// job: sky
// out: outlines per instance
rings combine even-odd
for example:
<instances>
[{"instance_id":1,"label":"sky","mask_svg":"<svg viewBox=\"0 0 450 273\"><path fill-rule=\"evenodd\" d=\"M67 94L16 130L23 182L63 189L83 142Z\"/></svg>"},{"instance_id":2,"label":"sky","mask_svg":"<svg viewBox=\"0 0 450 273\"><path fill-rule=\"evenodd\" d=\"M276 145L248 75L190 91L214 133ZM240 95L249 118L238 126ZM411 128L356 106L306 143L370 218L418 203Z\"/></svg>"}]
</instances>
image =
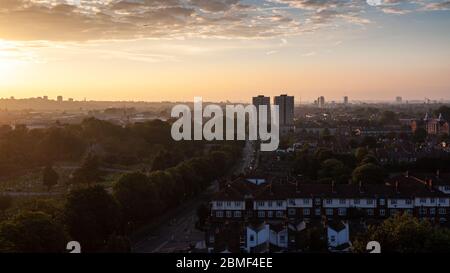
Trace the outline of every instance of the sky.
<instances>
[{"instance_id":1,"label":"sky","mask_svg":"<svg viewBox=\"0 0 450 273\"><path fill-rule=\"evenodd\" d=\"M342 96L349 96L351 100L393 100L397 95L408 99L450 99L450 1L409 0L211 0L0 0L0 97L14 97L19 98L44 96L96 100L192 101L195 95L210 101L250 101L252 96L260 94L272 96L284 93L296 96L296 103L313 100L322 94L328 100L342 100Z\"/></svg>"}]
</instances>

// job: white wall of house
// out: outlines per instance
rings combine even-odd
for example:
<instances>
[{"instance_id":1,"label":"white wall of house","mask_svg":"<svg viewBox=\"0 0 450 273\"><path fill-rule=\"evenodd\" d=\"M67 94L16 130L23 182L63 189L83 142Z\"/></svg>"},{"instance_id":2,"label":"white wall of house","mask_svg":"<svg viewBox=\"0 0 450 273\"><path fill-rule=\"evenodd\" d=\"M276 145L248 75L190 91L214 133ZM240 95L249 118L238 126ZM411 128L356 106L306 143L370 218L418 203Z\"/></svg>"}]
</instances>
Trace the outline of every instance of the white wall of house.
<instances>
[{"instance_id":1,"label":"white wall of house","mask_svg":"<svg viewBox=\"0 0 450 273\"><path fill-rule=\"evenodd\" d=\"M394 208L392 209L399 208L406 209L410 209L414 208L414 201L411 199L399 199L395 198L397 199L388 199L387 206L389 208Z\"/></svg>"},{"instance_id":2,"label":"white wall of house","mask_svg":"<svg viewBox=\"0 0 450 273\"><path fill-rule=\"evenodd\" d=\"M278 246L278 247L287 248L288 240L288 234L287 229L284 229L276 233L274 230L270 230L270 234L269 239L271 244Z\"/></svg>"},{"instance_id":3,"label":"white wall of house","mask_svg":"<svg viewBox=\"0 0 450 273\"><path fill-rule=\"evenodd\" d=\"M449 198L432 198L423 197L419 198L415 198L414 201L414 206L417 207L432 207L445 206L449 206Z\"/></svg>"},{"instance_id":4,"label":"white wall of house","mask_svg":"<svg viewBox=\"0 0 450 273\"><path fill-rule=\"evenodd\" d=\"M254 208L257 210L286 210L287 206L287 201L285 200L257 200L259 201L254 201Z\"/></svg>"},{"instance_id":5,"label":"white wall of house","mask_svg":"<svg viewBox=\"0 0 450 273\"><path fill-rule=\"evenodd\" d=\"M214 200L216 201L211 201L211 209L214 210L245 210L245 202L243 201L224 201Z\"/></svg>"},{"instance_id":6,"label":"white wall of house","mask_svg":"<svg viewBox=\"0 0 450 273\"><path fill-rule=\"evenodd\" d=\"M337 247L346 243L350 243L349 228L348 223L343 223L345 224L345 228L338 232L330 227L327 228L328 243L330 247Z\"/></svg>"},{"instance_id":7,"label":"white wall of house","mask_svg":"<svg viewBox=\"0 0 450 273\"><path fill-rule=\"evenodd\" d=\"M270 232L270 228L268 224L266 224L263 228L258 231L251 228L252 227L247 227L246 234L247 232L246 241L246 251L250 253L250 249L259 245L265 243L269 242Z\"/></svg>"},{"instance_id":8,"label":"white wall of house","mask_svg":"<svg viewBox=\"0 0 450 273\"><path fill-rule=\"evenodd\" d=\"M298 198L296 199L288 199L287 202L287 207L290 208L312 208L313 206L313 199L311 198Z\"/></svg>"},{"instance_id":9,"label":"white wall of house","mask_svg":"<svg viewBox=\"0 0 450 273\"><path fill-rule=\"evenodd\" d=\"M442 186L438 186L438 190L446 194L450 194L450 185L446 185Z\"/></svg>"}]
</instances>

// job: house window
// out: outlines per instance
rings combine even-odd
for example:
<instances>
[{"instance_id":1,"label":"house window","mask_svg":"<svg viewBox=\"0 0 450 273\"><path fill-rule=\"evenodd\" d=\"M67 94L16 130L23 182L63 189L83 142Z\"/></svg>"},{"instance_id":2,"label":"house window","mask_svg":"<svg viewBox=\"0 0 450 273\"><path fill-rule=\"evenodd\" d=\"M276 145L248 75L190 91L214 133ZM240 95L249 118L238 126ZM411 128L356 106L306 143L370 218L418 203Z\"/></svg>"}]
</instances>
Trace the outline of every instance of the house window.
<instances>
[{"instance_id":1,"label":"house window","mask_svg":"<svg viewBox=\"0 0 450 273\"><path fill-rule=\"evenodd\" d=\"M425 208L420 208L419 210L419 214L423 215L427 214L427 209Z\"/></svg>"},{"instance_id":2,"label":"house window","mask_svg":"<svg viewBox=\"0 0 450 273\"><path fill-rule=\"evenodd\" d=\"M330 240L331 242L335 242L336 240L336 238L333 234L331 237L330 235Z\"/></svg>"},{"instance_id":3,"label":"house window","mask_svg":"<svg viewBox=\"0 0 450 273\"><path fill-rule=\"evenodd\" d=\"M291 209L288 210L288 214L291 216L294 216L296 214L296 210L291 208Z\"/></svg>"},{"instance_id":4,"label":"house window","mask_svg":"<svg viewBox=\"0 0 450 273\"><path fill-rule=\"evenodd\" d=\"M385 209L380 209L379 212L380 217L381 216L385 216Z\"/></svg>"},{"instance_id":5,"label":"house window","mask_svg":"<svg viewBox=\"0 0 450 273\"><path fill-rule=\"evenodd\" d=\"M329 216L333 216L333 209L326 209L326 215Z\"/></svg>"},{"instance_id":6,"label":"house window","mask_svg":"<svg viewBox=\"0 0 450 273\"><path fill-rule=\"evenodd\" d=\"M384 206L385 204L385 199L380 199L379 202L381 206Z\"/></svg>"},{"instance_id":7,"label":"house window","mask_svg":"<svg viewBox=\"0 0 450 273\"><path fill-rule=\"evenodd\" d=\"M273 218L273 211L268 211L267 214L268 219L269 218Z\"/></svg>"},{"instance_id":8,"label":"house window","mask_svg":"<svg viewBox=\"0 0 450 273\"><path fill-rule=\"evenodd\" d=\"M303 204L307 205L310 204L310 199L303 199Z\"/></svg>"},{"instance_id":9,"label":"house window","mask_svg":"<svg viewBox=\"0 0 450 273\"><path fill-rule=\"evenodd\" d=\"M354 199L354 204L359 205L360 203L360 199Z\"/></svg>"},{"instance_id":10,"label":"house window","mask_svg":"<svg viewBox=\"0 0 450 273\"><path fill-rule=\"evenodd\" d=\"M430 215L433 215L433 217L436 213L436 209L434 208L430 208Z\"/></svg>"},{"instance_id":11,"label":"house window","mask_svg":"<svg viewBox=\"0 0 450 273\"><path fill-rule=\"evenodd\" d=\"M331 203L332 205L332 199L326 199L326 204L330 205Z\"/></svg>"},{"instance_id":12,"label":"house window","mask_svg":"<svg viewBox=\"0 0 450 273\"><path fill-rule=\"evenodd\" d=\"M319 208L315 209L315 214L316 216L320 216L321 214L321 210L322 209Z\"/></svg>"},{"instance_id":13,"label":"house window","mask_svg":"<svg viewBox=\"0 0 450 273\"><path fill-rule=\"evenodd\" d=\"M226 216L227 218L231 218L232 216L232 211L226 211Z\"/></svg>"},{"instance_id":14,"label":"house window","mask_svg":"<svg viewBox=\"0 0 450 273\"><path fill-rule=\"evenodd\" d=\"M445 186L444 189L446 191L450 191L450 186Z\"/></svg>"},{"instance_id":15,"label":"house window","mask_svg":"<svg viewBox=\"0 0 450 273\"><path fill-rule=\"evenodd\" d=\"M237 201L235 203L235 207L240 207L241 206L241 202Z\"/></svg>"},{"instance_id":16,"label":"house window","mask_svg":"<svg viewBox=\"0 0 450 273\"><path fill-rule=\"evenodd\" d=\"M283 207L283 202L281 201L277 201L277 206L279 207Z\"/></svg>"},{"instance_id":17,"label":"house window","mask_svg":"<svg viewBox=\"0 0 450 273\"><path fill-rule=\"evenodd\" d=\"M273 206L273 202L271 201L268 202L268 207L272 207Z\"/></svg>"},{"instance_id":18,"label":"house window","mask_svg":"<svg viewBox=\"0 0 450 273\"><path fill-rule=\"evenodd\" d=\"M243 215L242 214L241 211L235 211L234 213L234 217L239 218Z\"/></svg>"},{"instance_id":19,"label":"house window","mask_svg":"<svg viewBox=\"0 0 450 273\"><path fill-rule=\"evenodd\" d=\"M223 203L218 201L219 202L216 202L217 207L222 207Z\"/></svg>"},{"instance_id":20,"label":"house window","mask_svg":"<svg viewBox=\"0 0 450 273\"><path fill-rule=\"evenodd\" d=\"M258 217L260 218L264 218L265 216L265 212L263 211L258 211Z\"/></svg>"},{"instance_id":21,"label":"house window","mask_svg":"<svg viewBox=\"0 0 450 273\"><path fill-rule=\"evenodd\" d=\"M227 203L226 201L226 206L228 207L232 207L231 206L232 203L228 201Z\"/></svg>"},{"instance_id":22,"label":"house window","mask_svg":"<svg viewBox=\"0 0 450 273\"><path fill-rule=\"evenodd\" d=\"M339 208L339 215L341 216L345 216L347 212L346 208Z\"/></svg>"},{"instance_id":23,"label":"house window","mask_svg":"<svg viewBox=\"0 0 450 273\"><path fill-rule=\"evenodd\" d=\"M391 202L392 205L396 205L397 204L397 200L396 199L392 199Z\"/></svg>"},{"instance_id":24,"label":"house window","mask_svg":"<svg viewBox=\"0 0 450 273\"><path fill-rule=\"evenodd\" d=\"M289 201L289 205L294 206L296 205L296 203L294 199L289 199L288 203Z\"/></svg>"},{"instance_id":25,"label":"house window","mask_svg":"<svg viewBox=\"0 0 450 273\"><path fill-rule=\"evenodd\" d=\"M340 201L340 204L346 204L346 199L340 199L339 203Z\"/></svg>"},{"instance_id":26,"label":"house window","mask_svg":"<svg viewBox=\"0 0 450 273\"><path fill-rule=\"evenodd\" d=\"M405 202L407 205L411 205L412 204L412 200L410 199L406 199Z\"/></svg>"},{"instance_id":27,"label":"house window","mask_svg":"<svg viewBox=\"0 0 450 273\"><path fill-rule=\"evenodd\" d=\"M443 204L444 202L445 204L445 198L439 198L439 203Z\"/></svg>"},{"instance_id":28,"label":"house window","mask_svg":"<svg viewBox=\"0 0 450 273\"><path fill-rule=\"evenodd\" d=\"M217 211L216 213L216 217L221 218L223 217L223 211Z\"/></svg>"},{"instance_id":29,"label":"house window","mask_svg":"<svg viewBox=\"0 0 450 273\"><path fill-rule=\"evenodd\" d=\"M209 236L209 241L210 243L214 243L215 242L215 238L213 234Z\"/></svg>"},{"instance_id":30,"label":"house window","mask_svg":"<svg viewBox=\"0 0 450 273\"><path fill-rule=\"evenodd\" d=\"M286 241L286 237L284 235L280 235L280 243L284 244Z\"/></svg>"},{"instance_id":31,"label":"house window","mask_svg":"<svg viewBox=\"0 0 450 273\"><path fill-rule=\"evenodd\" d=\"M250 235L250 241L253 242L254 240L254 235Z\"/></svg>"},{"instance_id":32,"label":"house window","mask_svg":"<svg viewBox=\"0 0 450 273\"><path fill-rule=\"evenodd\" d=\"M432 204L436 203L436 199L435 198L431 198L430 201Z\"/></svg>"},{"instance_id":33,"label":"house window","mask_svg":"<svg viewBox=\"0 0 450 273\"><path fill-rule=\"evenodd\" d=\"M266 202L260 201L258 203L257 201L257 206L260 207L264 207L265 203Z\"/></svg>"},{"instance_id":34,"label":"house window","mask_svg":"<svg viewBox=\"0 0 450 273\"><path fill-rule=\"evenodd\" d=\"M310 209L304 208L303 211L303 215L309 216L310 214Z\"/></svg>"},{"instance_id":35,"label":"house window","mask_svg":"<svg viewBox=\"0 0 450 273\"><path fill-rule=\"evenodd\" d=\"M398 212L398 210L396 209L391 209L390 211L390 215L393 216L397 214Z\"/></svg>"},{"instance_id":36,"label":"house window","mask_svg":"<svg viewBox=\"0 0 450 273\"><path fill-rule=\"evenodd\" d=\"M277 217L283 217L284 216L284 212L282 211L277 211L276 214Z\"/></svg>"},{"instance_id":37,"label":"house window","mask_svg":"<svg viewBox=\"0 0 450 273\"><path fill-rule=\"evenodd\" d=\"M374 202L374 200L372 199L368 199L367 202L367 204L372 205Z\"/></svg>"},{"instance_id":38,"label":"house window","mask_svg":"<svg viewBox=\"0 0 450 273\"><path fill-rule=\"evenodd\" d=\"M319 206L320 204L321 206L321 200L318 198L316 198L315 201L315 205Z\"/></svg>"},{"instance_id":39,"label":"house window","mask_svg":"<svg viewBox=\"0 0 450 273\"><path fill-rule=\"evenodd\" d=\"M420 201L420 203L426 203L426 198L421 198Z\"/></svg>"},{"instance_id":40,"label":"house window","mask_svg":"<svg viewBox=\"0 0 450 273\"><path fill-rule=\"evenodd\" d=\"M413 212L412 209L406 209L405 212L405 214L410 215L412 215Z\"/></svg>"},{"instance_id":41,"label":"house window","mask_svg":"<svg viewBox=\"0 0 450 273\"><path fill-rule=\"evenodd\" d=\"M446 213L446 209L444 208L439 208L439 214L441 215L445 215Z\"/></svg>"},{"instance_id":42,"label":"house window","mask_svg":"<svg viewBox=\"0 0 450 273\"><path fill-rule=\"evenodd\" d=\"M374 214L374 210L372 209L367 209L367 215L369 216L373 216Z\"/></svg>"}]
</instances>

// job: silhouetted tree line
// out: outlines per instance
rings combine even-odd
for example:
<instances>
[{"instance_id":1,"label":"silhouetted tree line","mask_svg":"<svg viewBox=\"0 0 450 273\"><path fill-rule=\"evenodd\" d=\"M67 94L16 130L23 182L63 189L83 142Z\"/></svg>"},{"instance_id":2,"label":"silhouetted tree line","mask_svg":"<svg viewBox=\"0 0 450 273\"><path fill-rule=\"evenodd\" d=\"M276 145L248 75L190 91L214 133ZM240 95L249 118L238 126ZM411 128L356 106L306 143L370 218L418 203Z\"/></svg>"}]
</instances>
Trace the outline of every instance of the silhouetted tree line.
<instances>
[{"instance_id":1,"label":"silhouetted tree line","mask_svg":"<svg viewBox=\"0 0 450 273\"><path fill-rule=\"evenodd\" d=\"M207 154L184 161L175 166L155 171L145 174L141 172L127 173L120 177L113 187L112 194L100 185L94 185L70 191L61 206L53 201L35 200L8 217L0 217L0 252L64 252L68 241L75 240L80 242L83 252L129 252L131 247L128 237L137 227L150 223L165 212L196 196L209 186L213 180L226 174L234 164L242 149L241 142L213 146ZM43 172L43 179L50 187L56 178L54 171L51 167L46 167ZM2 215L11 205L10 197L0 197L0 208ZM95 168L95 159L91 158L84 162L79 172L83 173L91 168ZM95 177L89 177L93 183ZM80 178L87 174L80 174Z\"/></svg>"},{"instance_id":2,"label":"silhouetted tree line","mask_svg":"<svg viewBox=\"0 0 450 273\"><path fill-rule=\"evenodd\" d=\"M81 161L87 154L92 153L99 155L101 161L107 164L113 164L130 165L140 163L146 163L151 164L158 151L167 151L171 153L171 161L158 168L170 167L176 165L185 159L198 155L204 142L176 142L172 140L170 133L170 123L158 120L132 124L125 127L93 118L87 118L79 124L62 125L58 124L46 129L31 129L18 125L14 129L9 126L1 126L0 131L0 176L9 175L21 170L36 167L43 167L53 162L64 161Z\"/></svg>"}]
</instances>

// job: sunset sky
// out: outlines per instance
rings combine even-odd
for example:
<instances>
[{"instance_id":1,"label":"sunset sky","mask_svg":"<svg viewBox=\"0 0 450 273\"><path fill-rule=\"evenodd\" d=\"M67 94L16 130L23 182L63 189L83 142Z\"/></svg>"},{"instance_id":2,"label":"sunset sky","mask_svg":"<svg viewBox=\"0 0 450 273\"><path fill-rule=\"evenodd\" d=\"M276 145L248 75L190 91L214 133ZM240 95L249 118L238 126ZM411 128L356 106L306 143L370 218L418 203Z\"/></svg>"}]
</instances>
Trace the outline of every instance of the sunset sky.
<instances>
[{"instance_id":1,"label":"sunset sky","mask_svg":"<svg viewBox=\"0 0 450 273\"><path fill-rule=\"evenodd\" d=\"M192 100L194 96L202 96L207 100L249 101L251 96L258 94L274 95L284 93L295 95L297 102L311 100L322 94L329 100L340 100L344 94L355 100L376 99L392 100L399 94L407 99L440 98L450 99L450 1L407 0L259 0L9 0L0 0L0 97L34 97L47 95L102 100Z\"/></svg>"}]
</instances>

